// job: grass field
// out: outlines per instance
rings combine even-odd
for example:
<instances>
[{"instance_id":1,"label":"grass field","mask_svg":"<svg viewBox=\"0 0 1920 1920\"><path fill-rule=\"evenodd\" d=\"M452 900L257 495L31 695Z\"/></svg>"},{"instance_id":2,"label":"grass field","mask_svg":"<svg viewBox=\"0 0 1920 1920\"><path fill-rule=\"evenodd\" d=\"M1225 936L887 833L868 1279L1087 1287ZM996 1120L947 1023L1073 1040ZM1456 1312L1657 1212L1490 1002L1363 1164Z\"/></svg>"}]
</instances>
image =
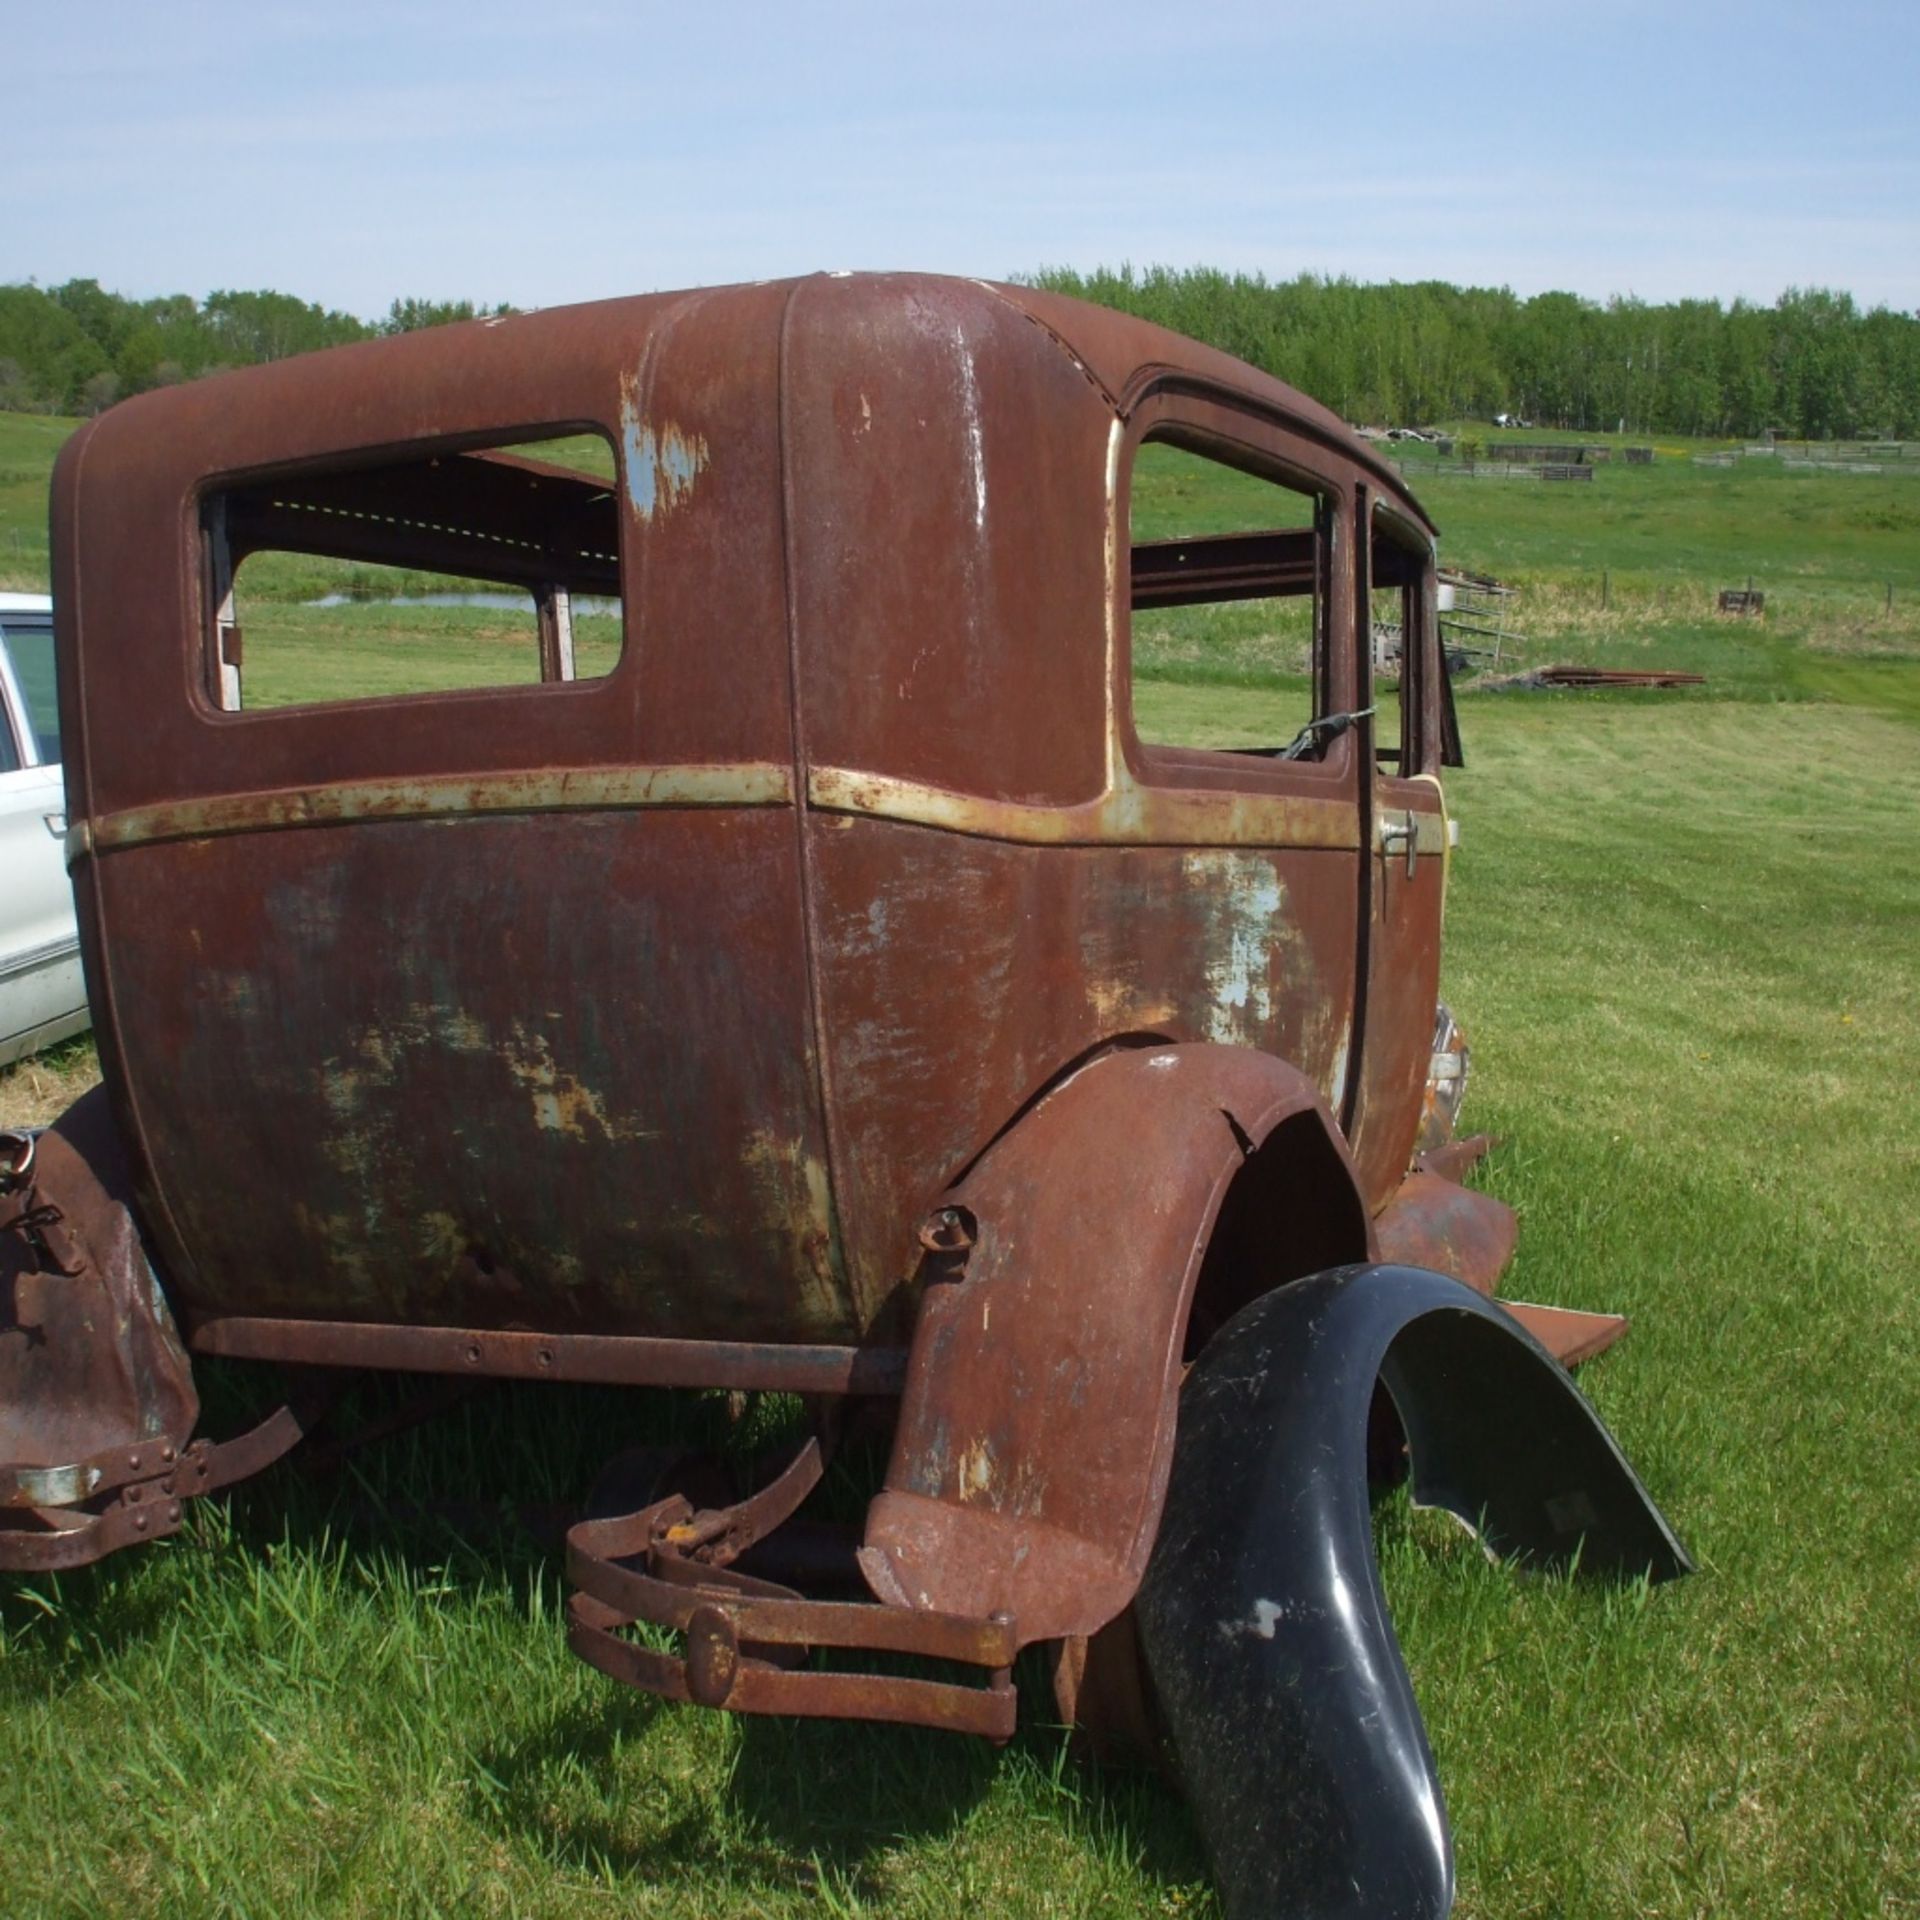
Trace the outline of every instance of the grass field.
<instances>
[{"instance_id":1,"label":"grass field","mask_svg":"<svg viewBox=\"0 0 1920 1920\"><path fill-rule=\"evenodd\" d=\"M1920 808L1920 650L1899 592L1920 601L1920 538L1848 552L1821 501L1875 502L1912 483L1821 475L1756 475L1757 506L1739 470L1608 469L1587 490L1437 481L1429 499L1457 561L1513 572L1562 623L1539 642L1570 658L1629 657L1643 642L1619 595L1694 597L1745 576L1746 522L1765 505L1777 536L1762 623L1676 615L1657 642L1715 662L1698 695L1464 695L1468 766L1447 783L1463 832L1449 908L1446 990L1475 1047L1468 1120L1505 1138L1480 1178L1521 1212L1515 1296L1631 1313L1634 1331L1582 1379L1701 1566L1698 1577L1651 1593L1521 1577L1487 1565L1455 1529L1389 1501L1378 1525L1387 1589L1444 1776L1471 1920L1567 1916L1920 1916L1920 1533L1907 1469L1920 1403L1913 1247L1920 1228L1920 870L1903 853ZM564 1501L635 1433L727 1433L715 1402L505 1389L324 1479L290 1467L197 1511L181 1539L77 1576L0 1584L0 1908L25 1914L249 1913L1163 1915L1213 1910L1181 1805L1155 1781L1087 1772L1068 1758L1031 1672L1027 1722L1005 1752L897 1729L728 1720L625 1696L565 1653L553 1555L507 1519L508 1504ZM1295 710L1287 674L1248 672L1246 685L1150 679L1137 696L1149 721L1192 737L1264 738ZM86 1047L0 1078L0 1124L43 1114L91 1074ZM1614 583L1604 616L1551 516L1580 510ZM1872 581L1896 579L1896 618L1876 626ZM216 1413L232 1415L248 1381L214 1375ZM421 1508L438 1497L479 1506L458 1528Z\"/></svg>"},{"instance_id":2,"label":"grass field","mask_svg":"<svg viewBox=\"0 0 1920 1920\"><path fill-rule=\"evenodd\" d=\"M0 590L45 591L48 573L47 494L52 464L60 446L79 423L69 418L0 412Z\"/></svg>"}]
</instances>

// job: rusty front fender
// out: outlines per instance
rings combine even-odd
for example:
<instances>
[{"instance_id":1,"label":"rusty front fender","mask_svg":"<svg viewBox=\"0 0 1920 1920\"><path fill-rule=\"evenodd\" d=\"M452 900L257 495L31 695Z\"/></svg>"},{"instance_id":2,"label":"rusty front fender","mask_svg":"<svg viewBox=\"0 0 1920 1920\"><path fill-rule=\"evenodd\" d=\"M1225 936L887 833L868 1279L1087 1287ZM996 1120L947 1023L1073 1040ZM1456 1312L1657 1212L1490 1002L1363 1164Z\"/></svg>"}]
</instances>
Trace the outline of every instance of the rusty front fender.
<instances>
[{"instance_id":1,"label":"rusty front fender","mask_svg":"<svg viewBox=\"0 0 1920 1920\"><path fill-rule=\"evenodd\" d=\"M980 1617L1011 1614L1020 1644L1097 1631L1133 1598L1161 1521L1190 1318L1197 1340L1271 1286L1335 1264L1372 1258L1371 1228L1345 1145L1318 1089L1288 1062L1255 1051L1212 1045L1164 1045L1108 1053L1072 1075L1023 1116L960 1181L922 1235L929 1252L900 1421L884 1489L870 1507L860 1564L877 1596L890 1604Z\"/></svg>"}]
</instances>

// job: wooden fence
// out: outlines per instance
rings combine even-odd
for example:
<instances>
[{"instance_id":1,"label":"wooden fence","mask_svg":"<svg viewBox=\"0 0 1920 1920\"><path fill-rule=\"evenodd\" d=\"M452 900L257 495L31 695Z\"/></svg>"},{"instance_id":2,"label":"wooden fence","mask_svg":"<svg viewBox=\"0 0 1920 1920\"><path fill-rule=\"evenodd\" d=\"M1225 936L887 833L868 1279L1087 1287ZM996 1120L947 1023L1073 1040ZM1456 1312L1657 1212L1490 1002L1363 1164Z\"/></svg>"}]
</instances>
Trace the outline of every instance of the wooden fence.
<instances>
[{"instance_id":1,"label":"wooden fence","mask_svg":"<svg viewBox=\"0 0 1920 1920\"><path fill-rule=\"evenodd\" d=\"M1595 469L1585 465L1555 465L1519 464L1503 461L1470 461L1401 461L1395 463L1402 476L1418 482L1435 476L1480 479L1508 479L1538 481L1592 482Z\"/></svg>"}]
</instances>

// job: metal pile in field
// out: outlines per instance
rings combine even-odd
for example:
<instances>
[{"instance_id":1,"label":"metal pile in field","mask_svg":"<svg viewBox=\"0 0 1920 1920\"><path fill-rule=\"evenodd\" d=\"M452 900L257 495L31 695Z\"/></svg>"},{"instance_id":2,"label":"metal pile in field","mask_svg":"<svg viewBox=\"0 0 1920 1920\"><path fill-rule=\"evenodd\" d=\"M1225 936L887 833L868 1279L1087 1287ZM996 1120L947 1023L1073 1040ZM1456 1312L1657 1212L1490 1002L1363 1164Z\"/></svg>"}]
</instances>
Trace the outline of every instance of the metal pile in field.
<instances>
[{"instance_id":1,"label":"metal pile in field","mask_svg":"<svg viewBox=\"0 0 1920 1920\"><path fill-rule=\"evenodd\" d=\"M1592 689L1597 688L1670 688L1705 684L1706 675L1667 669L1626 670L1563 664L1540 668L1487 684L1488 690L1522 690L1536 688Z\"/></svg>"}]
</instances>

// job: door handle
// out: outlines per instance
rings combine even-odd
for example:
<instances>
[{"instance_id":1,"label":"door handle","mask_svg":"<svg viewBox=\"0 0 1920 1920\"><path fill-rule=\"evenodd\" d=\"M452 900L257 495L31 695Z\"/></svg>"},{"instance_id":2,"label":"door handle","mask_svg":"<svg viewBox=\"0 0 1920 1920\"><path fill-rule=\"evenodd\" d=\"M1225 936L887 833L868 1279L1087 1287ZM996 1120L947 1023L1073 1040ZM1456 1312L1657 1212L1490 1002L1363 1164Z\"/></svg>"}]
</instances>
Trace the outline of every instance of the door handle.
<instances>
[{"instance_id":1,"label":"door handle","mask_svg":"<svg viewBox=\"0 0 1920 1920\"><path fill-rule=\"evenodd\" d=\"M1404 843L1406 854L1406 876L1409 881L1415 878L1419 836L1418 817L1408 808L1400 820L1392 820L1383 815L1380 823L1379 836L1383 855L1391 853L1398 844Z\"/></svg>"}]
</instances>

